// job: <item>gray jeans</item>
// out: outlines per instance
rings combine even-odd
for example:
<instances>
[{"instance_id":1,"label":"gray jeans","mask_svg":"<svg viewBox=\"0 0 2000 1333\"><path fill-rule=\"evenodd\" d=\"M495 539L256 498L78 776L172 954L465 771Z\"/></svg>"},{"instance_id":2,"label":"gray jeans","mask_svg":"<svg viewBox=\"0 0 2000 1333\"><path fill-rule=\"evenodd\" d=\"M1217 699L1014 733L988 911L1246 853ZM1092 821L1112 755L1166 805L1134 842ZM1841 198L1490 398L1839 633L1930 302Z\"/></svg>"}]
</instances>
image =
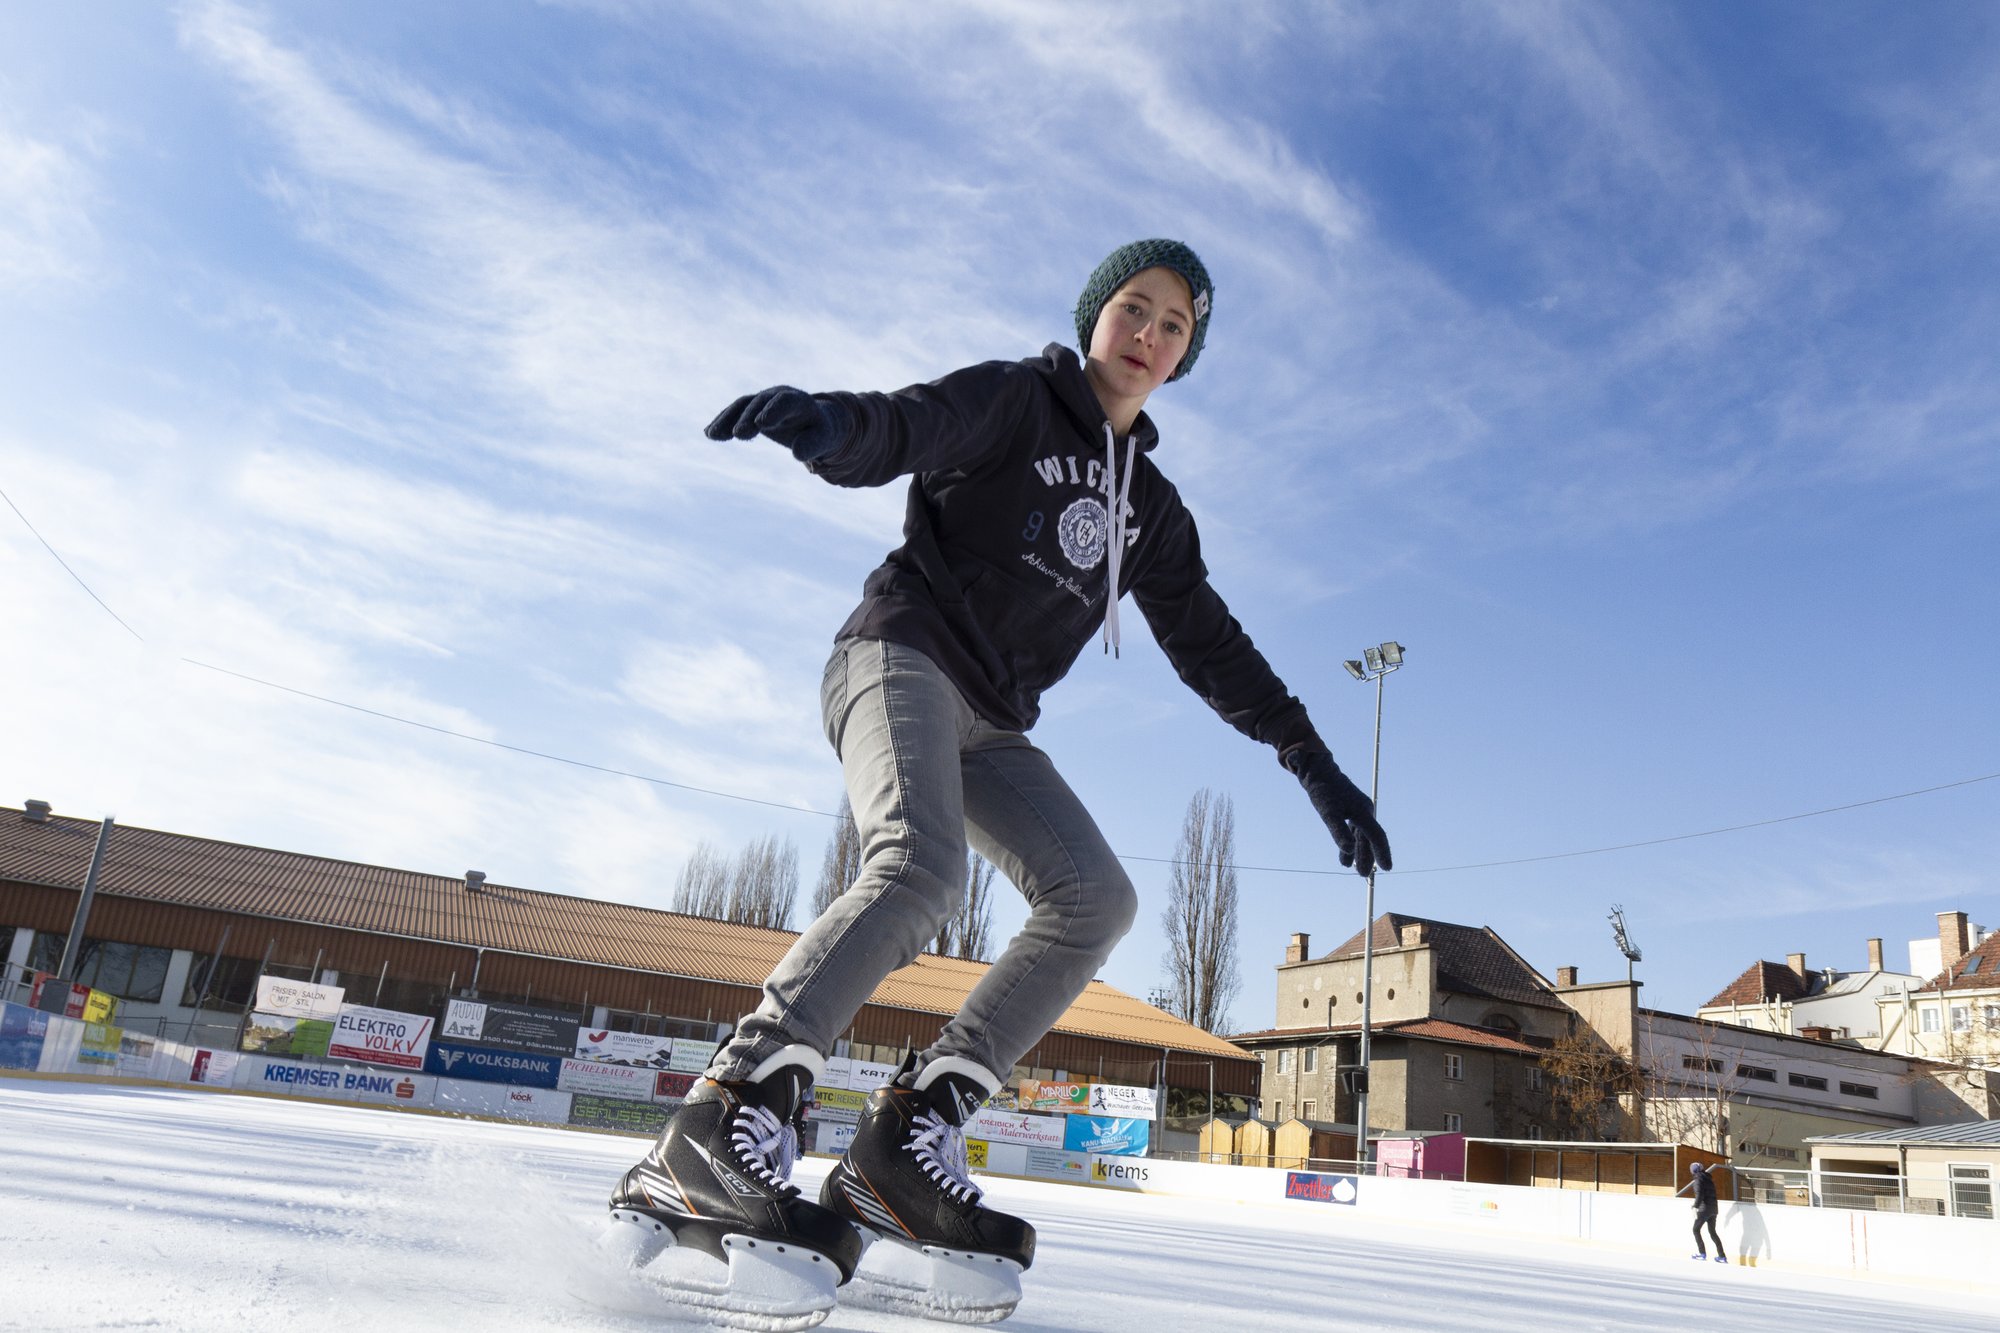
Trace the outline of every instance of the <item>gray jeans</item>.
<instances>
[{"instance_id":1,"label":"gray jeans","mask_svg":"<svg viewBox=\"0 0 2000 1333\"><path fill-rule=\"evenodd\" d=\"M767 979L759 1008L744 1018L709 1070L717 1078L742 1079L767 1057L796 1042L827 1054L881 981L934 943L941 923L960 907L967 889L967 843L985 857L1027 898L1031 915L919 1062L952 1056L974 1061L1002 1081L1081 993L1135 920L1136 892L1095 823L1045 754L1021 734L986 723L928 656L902 645L858 638L837 643L822 682L825 733L840 758L863 853L857 880L804 932Z\"/></svg>"}]
</instances>

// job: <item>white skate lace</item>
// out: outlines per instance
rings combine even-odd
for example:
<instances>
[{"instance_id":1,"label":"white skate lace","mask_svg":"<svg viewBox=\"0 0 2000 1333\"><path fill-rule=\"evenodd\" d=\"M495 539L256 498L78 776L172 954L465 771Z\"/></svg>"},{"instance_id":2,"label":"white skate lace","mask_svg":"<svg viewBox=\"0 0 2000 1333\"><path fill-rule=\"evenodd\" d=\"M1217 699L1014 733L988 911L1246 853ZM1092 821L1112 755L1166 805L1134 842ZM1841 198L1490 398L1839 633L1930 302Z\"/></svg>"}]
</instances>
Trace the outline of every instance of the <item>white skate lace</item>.
<instances>
[{"instance_id":1,"label":"white skate lace","mask_svg":"<svg viewBox=\"0 0 2000 1333\"><path fill-rule=\"evenodd\" d=\"M914 1123L917 1132L905 1147L913 1153L926 1176L953 1199L963 1203L977 1202L984 1192L971 1180L962 1128L944 1119L934 1110L918 1115Z\"/></svg>"},{"instance_id":2,"label":"white skate lace","mask_svg":"<svg viewBox=\"0 0 2000 1333\"><path fill-rule=\"evenodd\" d=\"M763 1107L744 1105L738 1111L733 1123L730 1142L739 1163L762 1184L780 1190L791 1190L790 1178L798 1153L798 1141L794 1127Z\"/></svg>"}]
</instances>

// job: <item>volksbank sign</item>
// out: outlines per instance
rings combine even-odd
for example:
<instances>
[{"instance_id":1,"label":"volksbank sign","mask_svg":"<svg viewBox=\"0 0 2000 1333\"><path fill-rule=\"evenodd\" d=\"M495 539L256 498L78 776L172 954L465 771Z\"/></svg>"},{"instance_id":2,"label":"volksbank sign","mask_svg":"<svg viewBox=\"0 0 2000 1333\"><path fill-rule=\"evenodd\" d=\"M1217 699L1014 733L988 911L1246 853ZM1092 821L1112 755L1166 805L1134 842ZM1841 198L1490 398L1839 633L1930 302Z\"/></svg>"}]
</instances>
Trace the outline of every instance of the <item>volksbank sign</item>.
<instances>
[{"instance_id":1,"label":"volksbank sign","mask_svg":"<svg viewBox=\"0 0 2000 1333\"><path fill-rule=\"evenodd\" d=\"M440 1076L553 1090L557 1088L563 1062L557 1057L436 1040L430 1043L425 1059L425 1072Z\"/></svg>"}]
</instances>

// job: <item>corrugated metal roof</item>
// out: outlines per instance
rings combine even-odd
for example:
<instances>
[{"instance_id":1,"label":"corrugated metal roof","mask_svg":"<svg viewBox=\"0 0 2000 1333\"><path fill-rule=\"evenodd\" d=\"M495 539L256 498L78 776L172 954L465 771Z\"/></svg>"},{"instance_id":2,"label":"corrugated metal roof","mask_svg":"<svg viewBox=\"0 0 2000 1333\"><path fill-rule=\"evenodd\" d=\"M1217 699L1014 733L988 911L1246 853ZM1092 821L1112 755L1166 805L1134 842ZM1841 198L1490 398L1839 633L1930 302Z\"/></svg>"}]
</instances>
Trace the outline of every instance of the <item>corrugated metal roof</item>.
<instances>
[{"instance_id":1,"label":"corrugated metal roof","mask_svg":"<svg viewBox=\"0 0 2000 1333\"><path fill-rule=\"evenodd\" d=\"M1429 1017L1372 1023L1369 1030L1373 1039L1405 1037L1506 1050L1539 1057L1552 1045L1550 1039ZM1355 1022L1324 1027L1267 1029L1261 1031L1233 1033L1230 1041L1262 1045L1293 1044L1330 1035L1359 1035L1361 1023Z\"/></svg>"},{"instance_id":2,"label":"corrugated metal roof","mask_svg":"<svg viewBox=\"0 0 2000 1333\"><path fill-rule=\"evenodd\" d=\"M1807 1136L1803 1141L1808 1144L1871 1144L1879 1146L2000 1146L2000 1120L1982 1120L1940 1125L1897 1128L1822 1136Z\"/></svg>"},{"instance_id":3,"label":"corrugated metal roof","mask_svg":"<svg viewBox=\"0 0 2000 1333\"><path fill-rule=\"evenodd\" d=\"M116 824L99 877L97 892L162 903L759 987L796 937L795 932L732 924L655 909L490 883L469 892L463 879L350 862ZM1093 982L1054 1026L1060 1032L1227 1058L1255 1059L1234 1045L1102 982ZM0 880L80 889L100 825L59 815L38 823L0 806ZM983 963L926 955L887 978L871 998L877 1004L941 1015L955 1014L987 968Z\"/></svg>"}]
</instances>

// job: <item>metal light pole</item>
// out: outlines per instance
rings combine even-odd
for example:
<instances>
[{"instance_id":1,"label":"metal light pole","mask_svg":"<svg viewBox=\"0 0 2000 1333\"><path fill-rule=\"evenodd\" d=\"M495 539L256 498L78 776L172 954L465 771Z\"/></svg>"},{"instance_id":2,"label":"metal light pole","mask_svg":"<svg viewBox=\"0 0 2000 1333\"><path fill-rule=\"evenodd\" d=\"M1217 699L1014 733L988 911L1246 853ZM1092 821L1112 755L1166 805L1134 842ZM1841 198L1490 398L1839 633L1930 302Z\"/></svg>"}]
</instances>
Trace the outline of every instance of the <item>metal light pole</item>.
<instances>
[{"instance_id":1,"label":"metal light pole","mask_svg":"<svg viewBox=\"0 0 2000 1333\"><path fill-rule=\"evenodd\" d=\"M1359 1045L1359 1082L1356 1098L1357 1147L1358 1163L1365 1171L1372 1159L1367 1135L1371 1041L1373 935L1374 931L1375 871L1371 866L1367 881L1363 952L1362 1024ZM1391 641L1364 650L1364 660L1346 660L1343 665L1352 678L1365 683L1372 681L1377 687L1375 725L1370 792L1371 802L1376 804L1379 818L1379 779L1384 678L1402 665L1404 650L1401 644Z\"/></svg>"}]
</instances>

